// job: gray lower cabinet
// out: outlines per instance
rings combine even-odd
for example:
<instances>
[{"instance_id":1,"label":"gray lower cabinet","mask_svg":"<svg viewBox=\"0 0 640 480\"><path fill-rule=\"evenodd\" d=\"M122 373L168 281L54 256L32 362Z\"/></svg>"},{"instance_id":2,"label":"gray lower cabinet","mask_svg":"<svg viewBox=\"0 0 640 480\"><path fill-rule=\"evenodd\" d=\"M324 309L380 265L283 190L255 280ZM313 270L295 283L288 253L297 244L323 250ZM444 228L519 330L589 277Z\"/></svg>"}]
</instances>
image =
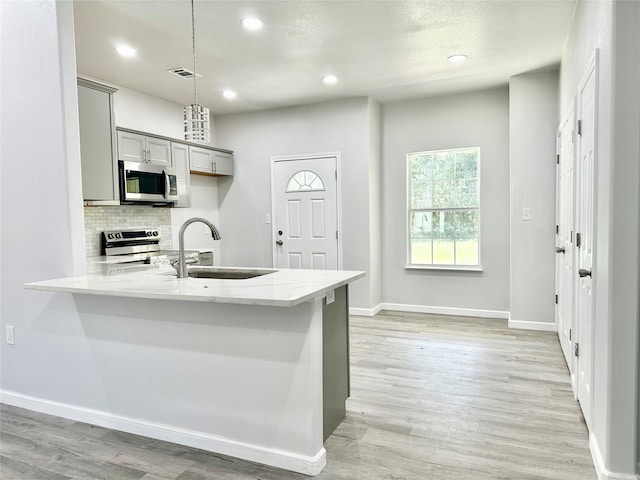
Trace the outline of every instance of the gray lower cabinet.
<instances>
[{"instance_id":1,"label":"gray lower cabinet","mask_svg":"<svg viewBox=\"0 0 640 480\"><path fill-rule=\"evenodd\" d=\"M323 436L325 441L342 421L346 414L346 400L350 395L349 327L348 302L348 286L346 285L335 290L335 302L323 305Z\"/></svg>"},{"instance_id":2,"label":"gray lower cabinet","mask_svg":"<svg viewBox=\"0 0 640 480\"><path fill-rule=\"evenodd\" d=\"M177 203L174 204L174 207L191 207L190 182L190 171L189 150L189 146L181 143L171 142L171 154L173 167L177 175L177 186L179 199Z\"/></svg>"},{"instance_id":3,"label":"gray lower cabinet","mask_svg":"<svg viewBox=\"0 0 640 480\"><path fill-rule=\"evenodd\" d=\"M78 77L78 97L82 184L83 198L86 202L96 204L119 204L119 194L117 165L115 161L115 131L113 111L113 94L117 89Z\"/></svg>"}]
</instances>

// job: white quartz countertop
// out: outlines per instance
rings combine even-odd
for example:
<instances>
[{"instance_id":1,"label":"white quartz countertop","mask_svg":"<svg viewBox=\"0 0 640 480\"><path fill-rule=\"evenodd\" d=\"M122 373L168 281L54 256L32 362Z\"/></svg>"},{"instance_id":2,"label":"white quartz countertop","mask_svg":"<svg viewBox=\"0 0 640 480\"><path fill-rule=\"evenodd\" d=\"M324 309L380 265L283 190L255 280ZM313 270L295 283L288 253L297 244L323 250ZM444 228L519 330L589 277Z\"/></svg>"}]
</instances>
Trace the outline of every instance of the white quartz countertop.
<instances>
[{"instance_id":1,"label":"white quartz countertop","mask_svg":"<svg viewBox=\"0 0 640 480\"><path fill-rule=\"evenodd\" d=\"M248 279L213 279L191 278L178 279L175 271L171 266L159 265L136 270L105 274L98 273L81 276L26 283L25 289L124 297L238 304L274 306L294 306L315 298L322 297L329 291L347 284L365 276L362 271L300 270L278 269L272 273Z\"/></svg>"}]
</instances>

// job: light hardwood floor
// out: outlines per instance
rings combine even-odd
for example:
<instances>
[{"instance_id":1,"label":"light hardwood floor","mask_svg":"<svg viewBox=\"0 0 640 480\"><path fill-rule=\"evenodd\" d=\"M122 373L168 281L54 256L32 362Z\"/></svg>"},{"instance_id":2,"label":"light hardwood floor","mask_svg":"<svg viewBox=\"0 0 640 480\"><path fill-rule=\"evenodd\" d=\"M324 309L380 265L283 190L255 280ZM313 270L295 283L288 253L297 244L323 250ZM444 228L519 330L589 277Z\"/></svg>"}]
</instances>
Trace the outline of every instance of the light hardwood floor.
<instances>
[{"instance_id":1,"label":"light hardwood floor","mask_svg":"<svg viewBox=\"0 0 640 480\"><path fill-rule=\"evenodd\" d=\"M385 312L373 318L351 317L351 363L352 395L347 404L348 416L326 442L328 464L316 480L484 480L596 480L596 476L588 446L587 430L579 408L572 396L567 369L555 333L509 330L506 321ZM0 479L30 480L101 479L188 480L304 479L308 477L202 451L2 405L0 439Z\"/></svg>"}]
</instances>

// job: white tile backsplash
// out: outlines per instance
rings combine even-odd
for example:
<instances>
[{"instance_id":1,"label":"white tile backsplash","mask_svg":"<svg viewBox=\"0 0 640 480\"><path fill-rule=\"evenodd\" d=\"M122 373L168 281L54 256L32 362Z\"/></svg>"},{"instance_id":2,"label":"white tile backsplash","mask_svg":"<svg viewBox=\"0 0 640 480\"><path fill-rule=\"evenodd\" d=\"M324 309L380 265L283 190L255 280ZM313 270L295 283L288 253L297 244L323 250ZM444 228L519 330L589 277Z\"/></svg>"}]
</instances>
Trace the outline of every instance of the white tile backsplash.
<instances>
[{"instance_id":1,"label":"white tile backsplash","mask_svg":"<svg viewBox=\"0 0 640 480\"><path fill-rule=\"evenodd\" d=\"M159 228L161 236L160 249L172 249L171 228L171 217L170 208L139 205L123 205L119 206L84 206L85 234L85 245L87 258L100 255L101 239L101 232L107 230L149 228Z\"/></svg>"}]
</instances>

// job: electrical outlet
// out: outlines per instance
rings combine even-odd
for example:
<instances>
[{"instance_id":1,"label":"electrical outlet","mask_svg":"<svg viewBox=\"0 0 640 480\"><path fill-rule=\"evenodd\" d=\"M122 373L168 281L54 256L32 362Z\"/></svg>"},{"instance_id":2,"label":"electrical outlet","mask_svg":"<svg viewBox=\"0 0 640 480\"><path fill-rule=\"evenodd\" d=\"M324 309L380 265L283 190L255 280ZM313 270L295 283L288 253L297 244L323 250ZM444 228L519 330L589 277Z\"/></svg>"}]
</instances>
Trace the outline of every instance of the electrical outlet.
<instances>
[{"instance_id":1,"label":"electrical outlet","mask_svg":"<svg viewBox=\"0 0 640 480\"><path fill-rule=\"evenodd\" d=\"M12 345L16 344L15 343L14 328L13 326L7 326L5 327L6 335L6 343Z\"/></svg>"},{"instance_id":2,"label":"electrical outlet","mask_svg":"<svg viewBox=\"0 0 640 480\"><path fill-rule=\"evenodd\" d=\"M327 305L333 303L335 300L335 290L331 290L327 292L326 297L326 303Z\"/></svg>"}]
</instances>

